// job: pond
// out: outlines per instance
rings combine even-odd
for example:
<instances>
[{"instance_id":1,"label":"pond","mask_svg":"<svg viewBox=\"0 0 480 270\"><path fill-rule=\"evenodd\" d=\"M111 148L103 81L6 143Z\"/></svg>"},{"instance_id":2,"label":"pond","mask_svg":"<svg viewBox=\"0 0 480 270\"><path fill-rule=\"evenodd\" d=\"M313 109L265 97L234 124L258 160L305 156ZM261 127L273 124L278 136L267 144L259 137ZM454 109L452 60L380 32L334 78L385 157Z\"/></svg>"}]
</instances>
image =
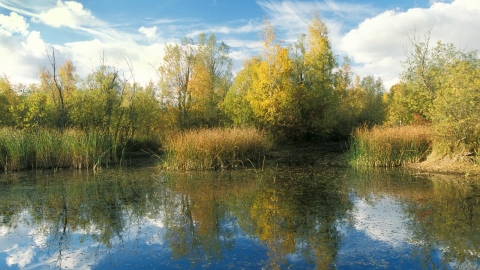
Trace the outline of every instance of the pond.
<instances>
[{"instance_id":1,"label":"pond","mask_svg":"<svg viewBox=\"0 0 480 270\"><path fill-rule=\"evenodd\" d=\"M164 173L155 168L105 169L97 173L72 171L11 173L0 175L0 268L45 269L317 269L471 269L480 268L480 183L462 178L439 176L415 176L400 170L372 170L362 171L343 166L285 166L261 170L254 169L213 172Z\"/></svg>"}]
</instances>

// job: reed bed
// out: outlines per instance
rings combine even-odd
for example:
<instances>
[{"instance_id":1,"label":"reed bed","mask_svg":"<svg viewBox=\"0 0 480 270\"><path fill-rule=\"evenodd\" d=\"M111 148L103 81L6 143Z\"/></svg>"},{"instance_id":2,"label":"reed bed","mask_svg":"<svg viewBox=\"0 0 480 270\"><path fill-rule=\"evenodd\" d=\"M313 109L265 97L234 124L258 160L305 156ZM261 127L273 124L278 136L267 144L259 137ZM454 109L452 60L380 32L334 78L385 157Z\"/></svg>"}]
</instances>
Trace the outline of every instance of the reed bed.
<instances>
[{"instance_id":1,"label":"reed bed","mask_svg":"<svg viewBox=\"0 0 480 270\"><path fill-rule=\"evenodd\" d=\"M18 130L13 128L0 128L0 169L8 171L15 171L27 169L70 168L82 169L83 168L97 168L103 165L111 162L112 154L115 154L115 145L112 139L97 132L86 132L70 129L62 132L54 129L47 129L43 128L33 131Z\"/></svg>"},{"instance_id":2,"label":"reed bed","mask_svg":"<svg viewBox=\"0 0 480 270\"><path fill-rule=\"evenodd\" d=\"M232 128L226 129L217 128L213 129L200 129L183 132L166 141L166 159L163 165L164 169L171 170L204 170L224 168L233 168L253 164L253 162L261 160L265 152L272 147L272 142L269 140L264 132L251 128Z\"/></svg>"},{"instance_id":3,"label":"reed bed","mask_svg":"<svg viewBox=\"0 0 480 270\"><path fill-rule=\"evenodd\" d=\"M361 127L356 129L353 134L350 152L350 162L355 165L388 167L401 166L411 163L417 163L426 159L432 148L432 142L433 132L430 126L412 126L390 127L377 126L370 129L366 127Z\"/></svg>"}]
</instances>

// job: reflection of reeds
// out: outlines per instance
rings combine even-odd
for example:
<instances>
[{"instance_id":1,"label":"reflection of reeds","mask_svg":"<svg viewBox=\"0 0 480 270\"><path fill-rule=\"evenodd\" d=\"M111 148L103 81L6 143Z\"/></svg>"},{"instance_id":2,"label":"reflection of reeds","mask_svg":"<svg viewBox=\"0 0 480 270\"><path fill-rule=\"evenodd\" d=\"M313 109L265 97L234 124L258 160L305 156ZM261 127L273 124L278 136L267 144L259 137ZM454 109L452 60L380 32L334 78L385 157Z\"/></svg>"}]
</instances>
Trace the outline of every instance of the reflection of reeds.
<instances>
[{"instance_id":1,"label":"reflection of reeds","mask_svg":"<svg viewBox=\"0 0 480 270\"><path fill-rule=\"evenodd\" d=\"M81 169L82 168L93 168L110 162L111 154L115 154L115 147L113 139L100 133L94 132L86 132L68 129L63 132L53 129L39 129L34 132L9 128L0 128L0 169L7 170L18 170L30 168L35 169L69 167Z\"/></svg>"},{"instance_id":2,"label":"reflection of reeds","mask_svg":"<svg viewBox=\"0 0 480 270\"><path fill-rule=\"evenodd\" d=\"M215 129L201 129L188 131L177 135L166 142L167 158L164 164L164 169L182 170L228 168L239 166L243 166L245 162L249 162L252 160L258 160L272 145L264 133L252 128L237 128L223 129L217 128Z\"/></svg>"},{"instance_id":3,"label":"reflection of reeds","mask_svg":"<svg viewBox=\"0 0 480 270\"><path fill-rule=\"evenodd\" d=\"M350 153L351 153L350 159L351 163L358 165L377 166L384 166L388 167L397 166L402 166L409 163L416 163L424 160L431 151L432 135L432 131L430 127L426 126L382 127L378 126L371 129L364 127L357 128L353 135Z\"/></svg>"}]
</instances>

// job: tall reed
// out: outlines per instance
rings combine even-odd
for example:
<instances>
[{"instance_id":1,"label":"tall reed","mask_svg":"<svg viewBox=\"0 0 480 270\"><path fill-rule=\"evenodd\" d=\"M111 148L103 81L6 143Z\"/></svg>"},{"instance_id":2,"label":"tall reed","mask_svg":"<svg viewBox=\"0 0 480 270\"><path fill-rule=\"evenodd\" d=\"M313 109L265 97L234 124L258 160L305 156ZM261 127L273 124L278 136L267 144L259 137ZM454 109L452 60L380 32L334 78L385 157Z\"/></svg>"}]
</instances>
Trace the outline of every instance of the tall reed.
<instances>
[{"instance_id":1,"label":"tall reed","mask_svg":"<svg viewBox=\"0 0 480 270\"><path fill-rule=\"evenodd\" d=\"M239 166L248 165L255 160L259 160L267 150L272 147L272 142L269 140L264 132L251 128L232 128L226 129L217 128L213 129L200 129L183 132L167 140L166 145L166 159L163 165L164 168L170 170L199 170L225 168L230 168Z\"/></svg>"},{"instance_id":2,"label":"tall reed","mask_svg":"<svg viewBox=\"0 0 480 270\"><path fill-rule=\"evenodd\" d=\"M402 166L409 163L417 163L425 159L432 149L432 141L433 133L431 127L427 126L413 126L391 127L377 126L370 129L363 127L357 128L353 133L350 151L350 162L355 165L378 166L390 167L397 166Z\"/></svg>"},{"instance_id":3,"label":"tall reed","mask_svg":"<svg viewBox=\"0 0 480 270\"><path fill-rule=\"evenodd\" d=\"M33 131L19 130L11 128L0 128L0 169L12 171L27 169L63 168L68 167L80 169L85 168L97 168L103 165L111 163L113 159L112 155L116 154L113 150L116 146L112 138L101 133L93 131L89 132L81 131L72 129L68 129L62 132L55 129L40 128Z\"/></svg>"}]
</instances>

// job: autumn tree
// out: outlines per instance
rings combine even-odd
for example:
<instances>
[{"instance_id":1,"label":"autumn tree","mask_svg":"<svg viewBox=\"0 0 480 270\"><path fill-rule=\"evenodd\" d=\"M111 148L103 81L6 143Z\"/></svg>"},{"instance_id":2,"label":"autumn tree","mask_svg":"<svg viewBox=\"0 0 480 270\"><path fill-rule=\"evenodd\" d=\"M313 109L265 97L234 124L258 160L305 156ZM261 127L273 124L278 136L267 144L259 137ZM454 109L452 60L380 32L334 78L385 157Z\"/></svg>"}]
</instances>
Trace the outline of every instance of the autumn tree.
<instances>
[{"instance_id":1,"label":"autumn tree","mask_svg":"<svg viewBox=\"0 0 480 270\"><path fill-rule=\"evenodd\" d=\"M297 93L298 88L291 79L293 64L289 54L288 48L282 47L280 42L276 39L274 27L267 19L263 26L263 31L261 36L264 49L260 61L254 66L254 70L256 79L252 81L252 88L246 94L246 98L253 112L261 127L265 128L280 136L286 135L293 128L299 127L301 123L301 113L299 103L299 96Z\"/></svg>"},{"instance_id":2,"label":"autumn tree","mask_svg":"<svg viewBox=\"0 0 480 270\"><path fill-rule=\"evenodd\" d=\"M71 61L66 61L63 66L58 66L56 61L55 50L52 48L52 54L48 56L50 64L50 68L43 68L40 70L41 88L45 91L49 92L52 101L58 113L58 126L62 131L68 123L68 114L69 108L68 100L76 88L76 80L75 67Z\"/></svg>"},{"instance_id":3,"label":"autumn tree","mask_svg":"<svg viewBox=\"0 0 480 270\"><path fill-rule=\"evenodd\" d=\"M21 99L17 92L16 93L15 87L10 81L7 76L3 75L4 76L0 76L0 126L14 126L18 123L21 118Z\"/></svg>"},{"instance_id":4,"label":"autumn tree","mask_svg":"<svg viewBox=\"0 0 480 270\"><path fill-rule=\"evenodd\" d=\"M315 134L323 134L331 132L335 123L335 109L338 105L338 99L339 93L335 92L334 85L334 74L333 70L337 67L337 63L331 47L331 44L328 37L328 30L326 26L319 17L318 13L314 13L313 18L308 27L308 33L305 46L304 62L305 70L302 85L305 89L306 95L302 100L307 102L303 104L304 111L303 116L308 133Z\"/></svg>"},{"instance_id":5,"label":"autumn tree","mask_svg":"<svg viewBox=\"0 0 480 270\"><path fill-rule=\"evenodd\" d=\"M218 126L221 117L221 113L219 109L218 104L223 101L226 93L231 84L232 70L232 61L229 57L229 47L222 41L219 45L216 40L215 35L211 34L207 37L203 32L199 36L192 79L190 84L191 90L191 95L192 125L197 125Z\"/></svg>"},{"instance_id":6,"label":"autumn tree","mask_svg":"<svg viewBox=\"0 0 480 270\"><path fill-rule=\"evenodd\" d=\"M185 38L181 44L166 44L165 49L165 55L163 59L163 62L158 71L160 78L161 97L160 98L163 106L170 108L173 113L175 113L180 127L186 127L187 121L188 106L191 96L189 85L192 77L194 67L196 50L193 44L193 39Z\"/></svg>"}]
</instances>

